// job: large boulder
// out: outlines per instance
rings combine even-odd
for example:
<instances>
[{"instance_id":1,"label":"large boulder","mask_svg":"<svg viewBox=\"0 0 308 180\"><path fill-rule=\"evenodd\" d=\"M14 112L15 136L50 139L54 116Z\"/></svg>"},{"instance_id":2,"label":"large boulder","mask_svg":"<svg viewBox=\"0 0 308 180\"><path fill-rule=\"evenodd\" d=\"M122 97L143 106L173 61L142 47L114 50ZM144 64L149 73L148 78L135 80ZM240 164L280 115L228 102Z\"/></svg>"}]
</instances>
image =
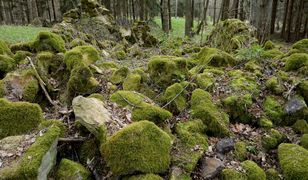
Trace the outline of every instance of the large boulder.
<instances>
[{"instance_id":1,"label":"large boulder","mask_svg":"<svg viewBox=\"0 0 308 180\"><path fill-rule=\"evenodd\" d=\"M36 128L40 123L43 119L43 115L42 110L38 104L34 104L26 102L17 102L13 103L8 101L4 99L0 99L0 139L7 136L18 135L26 133Z\"/></svg>"},{"instance_id":2,"label":"large boulder","mask_svg":"<svg viewBox=\"0 0 308 180\"><path fill-rule=\"evenodd\" d=\"M171 139L168 134L163 131L153 123L146 121L140 121L127 126L114 134L109 138L108 138L106 143L102 145L101 150L102 154L111 170L114 174L119 175L124 175L133 174L137 172L146 173L163 173L169 168L170 161Z\"/></svg>"},{"instance_id":3,"label":"large boulder","mask_svg":"<svg viewBox=\"0 0 308 180\"><path fill-rule=\"evenodd\" d=\"M46 32L40 32L36 39L33 43L33 45L32 45L36 52L47 51L58 53L60 52L64 52L66 51L65 47L65 43L63 39L58 35L57 34L45 31Z\"/></svg>"},{"instance_id":4,"label":"large boulder","mask_svg":"<svg viewBox=\"0 0 308 180\"><path fill-rule=\"evenodd\" d=\"M278 156L281 169L282 167L283 175L285 180L292 180L296 179L301 180L307 180L308 178L308 150L300 146L295 144L290 144L284 143L278 146Z\"/></svg>"},{"instance_id":5,"label":"large boulder","mask_svg":"<svg viewBox=\"0 0 308 180\"><path fill-rule=\"evenodd\" d=\"M76 162L72 161L68 159L62 159L59 165L57 172L56 171L56 176L58 180L65 180L69 179L80 180L86 180L91 179L91 172L80 164Z\"/></svg>"}]
</instances>

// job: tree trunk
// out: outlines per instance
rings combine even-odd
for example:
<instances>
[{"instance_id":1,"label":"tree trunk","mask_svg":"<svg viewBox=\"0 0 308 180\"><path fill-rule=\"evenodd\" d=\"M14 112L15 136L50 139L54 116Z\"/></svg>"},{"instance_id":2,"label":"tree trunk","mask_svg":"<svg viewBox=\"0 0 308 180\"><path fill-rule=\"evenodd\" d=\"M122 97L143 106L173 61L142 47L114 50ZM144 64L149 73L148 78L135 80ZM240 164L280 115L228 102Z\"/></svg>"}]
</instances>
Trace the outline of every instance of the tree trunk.
<instances>
[{"instance_id":1,"label":"tree trunk","mask_svg":"<svg viewBox=\"0 0 308 180\"><path fill-rule=\"evenodd\" d=\"M139 16L141 21L144 21L144 0L139 0L140 6L140 12Z\"/></svg>"},{"instance_id":2,"label":"tree trunk","mask_svg":"<svg viewBox=\"0 0 308 180\"><path fill-rule=\"evenodd\" d=\"M293 10L294 0L290 0L289 3L288 13L287 18L287 31L286 36L287 34L286 38L286 41L289 42L291 37L292 27L292 22Z\"/></svg>"},{"instance_id":3,"label":"tree trunk","mask_svg":"<svg viewBox=\"0 0 308 180\"><path fill-rule=\"evenodd\" d=\"M217 0L214 0L214 9L213 22L213 26L215 24L216 20L216 10Z\"/></svg>"},{"instance_id":4,"label":"tree trunk","mask_svg":"<svg viewBox=\"0 0 308 180\"><path fill-rule=\"evenodd\" d=\"M169 13L168 8L169 10L168 5L168 0L161 0L161 12L162 16L161 14L162 20L162 28L164 32L168 33L170 29L169 26Z\"/></svg>"},{"instance_id":5,"label":"tree trunk","mask_svg":"<svg viewBox=\"0 0 308 180\"><path fill-rule=\"evenodd\" d=\"M230 0L223 0L221 8L222 11L221 20L225 20L229 18L229 10Z\"/></svg>"},{"instance_id":6,"label":"tree trunk","mask_svg":"<svg viewBox=\"0 0 308 180\"><path fill-rule=\"evenodd\" d=\"M185 36L191 37L192 33L191 35L192 27L192 19L193 21L192 16L191 9L192 5L192 1L190 0L185 0Z\"/></svg>"},{"instance_id":7,"label":"tree trunk","mask_svg":"<svg viewBox=\"0 0 308 180\"><path fill-rule=\"evenodd\" d=\"M135 7L134 0L131 1L132 3L131 2L132 6L132 11L133 17L133 21L135 21L136 17L135 11Z\"/></svg>"},{"instance_id":8,"label":"tree trunk","mask_svg":"<svg viewBox=\"0 0 308 180\"><path fill-rule=\"evenodd\" d=\"M234 0L232 4L231 15L232 18L238 18L238 12L239 0Z\"/></svg>"},{"instance_id":9,"label":"tree trunk","mask_svg":"<svg viewBox=\"0 0 308 180\"><path fill-rule=\"evenodd\" d=\"M273 34L275 30L275 25L277 10L278 4L278 0L273 0L272 9L271 24L271 26L270 33Z\"/></svg>"},{"instance_id":10,"label":"tree trunk","mask_svg":"<svg viewBox=\"0 0 308 180\"><path fill-rule=\"evenodd\" d=\"M296 40L300 39L301 30L302 22L302 17L306 15L302 12L304 12L305 3L304 5L304 0L301 0L300 3L299 2L297 9L298 7L298 12L296 22L295 30L296 36Z\"/></svg>"},{"instance_id":11,"label":"tree trunk","mask_svg":"<svg viewBox=\"0 0 308 180\"><path fill-rule=\"evenodd\" d=\"M283 38L285 35L285 31L287 23L288 8L289 4L289 0L286 0L285 3L285 8L284 15L283 24L281 32L281 37Z\"/></svg>"},{"instance_id":12,"label":"tree trunk","mask_svg":"<svg viewBox=\"0 0 308 180\"><path fill-rule=\"evenodd\" d=\"M171 2L170 1L172 0L168 0L168 14L169 18L168 23L169 21L169 31L173 30L172 29L172 20L171 7Z\"/></svg>"},{"instance_id":13,"label":"tree trunk","mask_svg":"<svg viewBox=\"0 0 308 180\"><path fill-rule=\"evenodd\" d=\"M243 21L244 21L245 17L244 8L244 0L240 0L240 5L239 3L240 8L239 19Z\"/></svg>"}]
</instances>

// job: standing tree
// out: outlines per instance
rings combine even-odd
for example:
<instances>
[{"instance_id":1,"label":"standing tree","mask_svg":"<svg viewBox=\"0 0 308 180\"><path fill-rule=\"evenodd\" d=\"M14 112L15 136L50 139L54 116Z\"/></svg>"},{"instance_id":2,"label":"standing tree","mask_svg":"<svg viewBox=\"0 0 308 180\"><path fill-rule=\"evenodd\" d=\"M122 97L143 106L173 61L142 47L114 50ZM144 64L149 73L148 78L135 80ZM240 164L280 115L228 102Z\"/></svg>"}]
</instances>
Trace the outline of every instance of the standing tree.
<instances>
[{"instance_id":1,"label":"standing tree","mask_svg":"<svg viewBox=\"0 0 308 180\"><path fill-rule=\"evenodd\" d=\"M185 36L191 37L192 35L192 27L193 21L192 23L193 19L191 10L192 4L192 0L185 0Z\"/></svg>"},{"instance_id":2,"label":"standing tree","mask_svg":"<svg viewBox=\"0 0 308 180\"><path fill-rule=\"evenodd\" d=\"M161 0L161 14L162 28L164 32L168 33L170 30L170 26L169 19L170 21L169 14L169 6L168 4L169 0Z\"/></svg>"},{"instance_id":3,"label":"standing tree","mask_svg":"<svg viewBox=\"0 0 308 180\"><path fill-rule=\"evenodd\" d=\"M225 20L229 18L229 10L230 0L223 0L221 10L222 14L221 15L221 20Z\"/></svg>"}]
</instances>

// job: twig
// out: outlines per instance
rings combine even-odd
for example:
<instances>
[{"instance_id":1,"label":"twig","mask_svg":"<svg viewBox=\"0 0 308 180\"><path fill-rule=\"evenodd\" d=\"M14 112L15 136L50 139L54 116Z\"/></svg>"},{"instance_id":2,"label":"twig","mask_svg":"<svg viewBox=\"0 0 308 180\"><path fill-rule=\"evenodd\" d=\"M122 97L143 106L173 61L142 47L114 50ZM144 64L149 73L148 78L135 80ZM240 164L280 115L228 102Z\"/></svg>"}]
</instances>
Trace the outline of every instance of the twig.
<instances>
[{"instance_id":1,"label":"twig","mask_svg":"<svg viewBox=\"0 0 308 180\"><path fill-rule=\"evenodd\" d=\"M294 89L303 81L308 80L308 78L304 78L298 81L298 82L291 86L291 88L287 91L289 92L286 92L284 96L288 99L289 99L289 97Z\"/></svg>"},{"instance_id":2,"label":"twig","mask_svg":"<svg viewBox=\"0 0 308 180\"><path fill-rule=\"evenodd\" d=\"M46 85L39 75L36 69L32 60L28 55L27 57L28 61L29 61L31 66L33 69L38 80L41 87L44 92L44 93L48 100L52 105L57 106L57 104L52 100L47 91L45 87Z\"/></svg>"},{"instance_id":3,"label":"twig","mask_svg":"<svg viewBox=\"0 0 308 180\"><path fill-rule=\"evenodd\" d=\"M62 142L82 142L86 140L88 138L59 138L59 140L57 141Z\"/></svg>"}]
</instances>

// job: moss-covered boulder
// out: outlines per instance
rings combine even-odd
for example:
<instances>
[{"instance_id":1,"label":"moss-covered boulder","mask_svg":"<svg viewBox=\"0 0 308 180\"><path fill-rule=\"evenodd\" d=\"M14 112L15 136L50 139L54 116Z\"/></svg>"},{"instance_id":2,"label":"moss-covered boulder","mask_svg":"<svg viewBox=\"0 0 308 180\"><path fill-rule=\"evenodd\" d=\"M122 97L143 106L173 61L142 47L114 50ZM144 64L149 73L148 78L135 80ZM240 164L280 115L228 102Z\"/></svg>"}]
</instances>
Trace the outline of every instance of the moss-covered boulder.
<instances>
[{"instance_id":1,"label":"moss-covered boulder","mask_svg":"<svg viewBox=\"0 0 308 180\"><path fill-rule=\"evenodd\" d=\"M163 180L163 178L158 175L152 174L138 174L140 175L135 175L130 177L124 178L122 179L125 180Z\"/></svg>"},{"instance_id":2,"label":"moss-covered boulder","mask_svg":"<svg viewBox=\"0 0 308 180\"><path fill-rule=\"evenodd\" d=\"M0 99L0 139L7 136L18 135L26 133L36 128L40 123L43 119L43 114L41 109L39 105L25 102L17 102L13 103L8 101L5 99Z\"/></svg>"},{"instance_id":3,"label":"moss-covered boulder","mask_svg":"<svg viewBox=\"0 0 308 180\"><path fill-rule=\"evenodd\" d=\"M259 85L257 81L257 77L251 74L246 74L243 72L239 70L233 70L228 73L231 79L231 81L229 81L229 86L230 86L232 91L241 94L248 93L254 95L252 96L257 95L260 91L260 89Z\"/></svg>"},{"instance_id":4,"label":"moss-covered boulder","mask_svg":"<svg viewBox=\"0 0 308 180\"><path fill-rule=\"evenodd\" d=\"M0 55L0 79L2 79L6 74L7 73L13 70L16 65L14 59L6 55Z\"/></svg>"},{"instance_id":5,"label":"moss-covered boulder","mask_svg":"<svg viewBox=\"0 0 308 180\"><path fill-rule=\"evenodd\" d=\"M24 70L19 70L8 73L4 79L0 80L3 84L2 88L4 93L3 92L2 96L0 92L0 97L1 97L5 97L13 101L18 101L22 100L30 102L35 102L36 100L40 95L39 90L40 92L40 89L38 81L32 69L22 69Z\"/></svg>"},{"instance_id":6,"label":"moss-covered boulder","mask_svg":"<svg viewBox=\"0 0 308 180\"><path fill-rule=\"evenodd\" d=\"M266 175L263 169L260 168L255 162L250 160L247 160L241 163L241 164L244 170L246 171L245 174L249 180L266 180Z\"/></svg>"},{"instance_id":7,"label":"moss-covered boulder","mask_svg":"<svg viewBox=\"0 0 308 180\"><path fill-rule=\"evenodd\" d=\"M244 161L247 157L248 152L247 151L246 147L246 143L242 141L239 141L235 143L234 148L234 154L237 160L238 159L240 161Z\"/></svg>"},{"instance_id":8,"label":"moss-covered boulder","mask_svg":"<svg viewBox=\"0 0 308 180\"><path fill-rule=\"evenodd\" d=\"M190 174L195 168L199 160L207 149L208 145L206 136L205 135L204 136L206 127L201 120L190 120L192 121L184 122L180 122L176 124L175 130L177 138L175 141L175 146L174 150L172 154L172 164L177 167L182 168L186 174ZM192 151L196 146L200 147L196 150Z\"/></svg>"},{"instance_id":9,"label":"moss-covered boulder","mask_svg":"<svg viewBox=\"0 0 308 180\"><path fill-rule=\"evenodd\" d=\"M33 54L27 51L17 51L13 57L14 60L16 64L27 64L30 62L26 59L29 55L30 58L32 55Z\"/></svg>"},{"instance_id":10,"label":"moss-covered boulder","mask_svg":"<svg viewBox=\"0 0 308 180\"><path fill-rule=\"evenodd\" d=\"M271 77L267 80L265 84L267 89L268 89L274 93L276 94L280 94L285 90L283 86L277 77L273 76L274 77Z\"/></svg>"},{"instance_id":11,"label":"moss-covered boulder","mask_svg":"<svg viewBox=\"0 0 308 180\"><path fill-rule=\"evenodd\" d=\"M150 59L150 60L148 64L148 70L150 78L158 85L164 87L168 87L168 86L177 82L180 82L184 80L188 74L188 70L190 66L189 60L182 58L171 56L155 56Z\"/></svg>"},{"instance_id":12,"label":"moss-covered boulder","mask_svg":"<svg viewBox=\"0 0 308 180\"><path fill-rule=\"evenodd\" d=\"M168 111L159 107L154 105L145 104L144 106L137 108L134 109L132 113L132 120L135 121L141 121L145 119L159 125L163 123L168 119L172 117L172 114Z\"/></svg>"},{"instance_id":13,"label":"moss-covered boulder","mask_svg":"<svg viewBox=\"0 0 308 180\"><path fill-rule=\"evenodd\" d=\"M124 79L123 86L123 90L132 91L139 91L141 87L141 83L142 79L141 75L137 74L133 73L135 74L129 74L125 80Z\"/></svg>"},{"instance_id":14,"label":"moss-covered boulder","mask_svg":"<svg viewBox=\"0 0 308 180\"><path fill-rule=\"evenodd\" d=\"M220 179L225 180L247 180L247 178L244 174L233 169L225 169L221 172L220 177Z\"/></svg>"},{"instance_id":15,"label":"moss-covered boulder","mask_svg":"<svg viewBox=\"0 0 308 180\"><path fill-rule=\"evenodd\" d=\"M271 40L269 40L265 42L263 48L266 50L274 49L276 46Z\"/></svg>"},{"instance_id":16,"label":"moss-covered boulder","mask_svg":"<svg viewBox=\"0 0 308 180\"><path fill-rule=\"evenodd\" d=\"M298 41L292 45L292 49L297 50L300 52L307 53L308 53L308 39L306 38L307 39L302 39Z\"/></svg>"},{"instance_id":17,"label":"moss-covered boulder","mask_svg":"<svg viewBox=\"0 0 308 180\"><path fill-rule=\"evenodd\" d=\"M54 53L64 52L66 51L65 47L65 43L63 39L58 35L54 33L45 31L47 32L40 32L36 39L33 43L33 48L34 48L36 52L47 51L56 52Z\"/></svg>"},{"instance_id":18,"label":"moss-covered boulder","mask_svg":"<svg viewBox=\"0 0 308 180\"><path fill-rule=\"evenodd\" d=\"M261 57L264 58L269 58L269 59L273 58L276 59L274 58L279 57L285 54L278 49L269 49L271 50L267 50L263 52L262 53Z\"/></svg>"},{"instance_id":19,"label":"moss-covered boulder","mask_svg":"<svg viewBox=\"0 0 308 180\"><path fill-rule=\"evenodd\" d=\"M18 42L20 43L11 44L10 47L11 50L14 54L19 51L31 52L33 51L33 47L32 46L33 42Z\"/></svg>"},{"instance_id":20,"label":"moss-covered boulder","mask_svg":"<svg viewBox=\"0 0 308 180\"><path fill-rule=\"evenodd\" d=\"M219 110L217 106L213 103L210 93L200 89L197 89L193 91L191 99L191 114L192 118L201 119L206 126L206 130L209 135L220 136L225 136L230 134L228 127L229 121L229 119L227 115Z\"/></svg>"},{"instance_id":21,"label":"moss-covered boulder","mask_svg":"<svg viewBox=\"0 0 308 180\"><path fill-rule=\"evenodd\" d=\"M303 147L308 150L308 134L303 134L300 140L300 145Z\"/></svg>"},{"instance_id":22,"label":"moss-covered boulder","mask_svg":"<svg viewBox=\"0 0 308 180\"><path fill-rule=\"evenodd\" d=\"M162 97L162 102L166 104L167 103L169 103L168 108L170 111L175 112L179 112L183 111L186 107L186 93L185 86L188 86L188 82L184 82L182 83L176 83L168 87L165 91Z\"/></svg>"},{"instance_id":23,"label":"moss-covered boulder","mask_svg":"<svg viewBox=\"0 0 308 180\"><path fill-rule=\"evenodd\" d=\"M47 180L48 174L53 168L56 163L57 150L58 138L60 134L61 130L56 126L50 126L44 134L36 138L35 143L30 146L19 160L13 165L0 170L0 179L38 179Z\"/></svg>"},{"instance_id":24,"label":"moss-covered boulder","mask_svg":"<svg viewBox=\"0 0 308 180\"><path fill-rule=\"evenodd\" d=\"M287 71L291 71L300 70L298 69L305 67L303 66L308 66L308 54L304 53L295 53L284 59L285 63L285 70Z\"/></svg>"},{"instance_id":25,"label":"moss-covered boulder","mask_svg":"<svg viewBox=\"0 0 308 180\"><path fill-rule=\"evenodd\" d=\"M13 54L8 46L4 41L0 40L0 55L5 55L11 57L13 56Z\"/></svg>"},{"instance_id":26,"label":"moss-covered boulder","mask_svg":"<svg viewBox=\"0 0 308 180\"><path fill-rule=\"evenodd\" d=\"M300 82L298 86L299 93L300 93L306 102L307 105L308 103L308 80L306 80L301 82Z\"/></svg>"},{"instance_id":27,"label":"moss-covered boulder","mask_svg":"<svg viewBox=\"0 0 308 180\"><path fill-rule=\"evenodd\" d=\"M121 67L121 68L116 70L116 72L115 70L110 78L110 82L116 85L121 83L126 79L130 72L130 70L126 67ZM127 88L127 83L126 86Z\"/></svg>"},{"instance_id":28,"label":"moss-covered boulder","mask_svg":"<svg viewBox=\"0 0 308 180\"><path fill-rule=\"evenodd\" d=\"M306 120L302 119L301 120L297 120L292 126L292 128L296 133L303 134L307 134L308 132L308 124Z\"/></svg>"},{"instance_id":29,"label":"moss-covered boulder","mask_svg":"<svg viewBox=\"0 0 308 180\"><path fill-rule=\"evenodd\" d=\"M73 107L76 120L78 122L88 129L101 143L105 143L107 134L107 129L106 124L111 122L111 116L108 110L104 107L104 103L102 101L95 98L86 98L81 96L77 96L79 97L74 98L72 104Z\"/></svg>"},{"instance_id":30,"label":"moss-covered boulder","mask_svg":"<svg viewBox=\"0 0 308 180\"><path fill-rule=\"evenodd\" d=\"M253 42L257 42L257 41L253 36L253 32L254 34L253 28L251 27L246 23L238 19L228 19L224 21L220 21L212 30L209 35L207 42L211 47L215 47L223 50L227 52L232 52L237 49L244 47L248 45L253 44Z\"/></svg>"},{"instance_id":31,"label":"moss-covered boulder","mask_svg":"<svg viewBox=\"0 0 308 180\"><path fill-rule=\"evenodd\" d=\"M285 138L285 136L278 131L274 129L271 129L270 132L266 133L262 138L262 146L267 150L269 150L277 148L279 144L283 142Z\"/></svg>"},{"instance_id":32,"label":"moss-covered boulder","mask_svg":"<svg viewBox=\"0 0 308 180\"><path fill-rule=\"evenodd\" d=\"M278 155L280 166L283 172L283 176L285 180L289 180L300 179L304 180L307 179L308 175L308 150L300 146L295 144L290 144L284 143L279 145L278 150Z\"/></svg>"},{"instance_id":33,"label":"moss-covered boulder","mask_svg":"<svg viewBox=\"0 0 308 180\"><path fill-rule=\"evenodd\" d=\"M266 118L262 117L259 121L259 126L266 129L269 129L273 127L273 125L272 121Z\"/></svg>"},{"instance_id":34,"label":"moss-covered boulder","mask_svg":"<svg viewBox=\"0 0 308 180\"><path fill-rule=\"evenodd\" d=\"M214 85L215 81L215 79L213 75L208 73L200 73L202 74L197 74L196 77L196 83L199 87L200 88L204 90L211 91Z\"/></svg>"},{"instance_id":35,"label":"moss-covered boulder","mask_svg":"<svg viewBox=\"0 0 308 180\"><path fill-rule=\"evenodd\" d=\"M268 118L275 124L277 124L281 123L284 115L284 111L282 106L280 102L273 96L267 96L263 104L263 109Z\"/></svg>"},{"instance_id":36,"label":"moss-covered boulder","mask_svg":"<svg viewBox=\"0 0 308 180\"><path fill-rule=\"evenodd\" d=\"M81 180L87 180L91 179L91 172L79 163L72 161L68 159L62 159L57 170L56 175L57 179L62 180L72 179Z\"/></svg>"},{"instance_id":37,"label":"moss-covered boulder","mask_svg":"<svg viewBox=\"0 0 308 180\"><path fill-rule=\"evenodd\" d=\"M272 168L271 168L267 170L266 173L266 179L269 180L280 180L281 179L278 171Z\"/></svg>"},{"instance_id":38,"label":"moss-covered boulder","mask_svg":"<svg viewBox=\"0 0 308 180\"><path fill-rule=\"evenodd\" d=\"M107 139L106 143L102 145L101 150L102 154L111 170L114 174L119 175L125 175L132 174L137 172L146 173L163 173L168 169L170 162L171 139L168 134L163 131L153 123L146 121L139 121L131 124L120 130Z\"/></svg>"},{"instance_id":39,"label":"moss-covered boulder","mask_svg":"<svg viewBox=\"0 0 308 180\"><path fill-rule=\"evenodd\" d=\"M226 110L230 117L230 120L232 120L236 122L246 123L250 123L252 119L252 115L250 114L248 110L252 105L253 103L251 94L245 94L247 95L239 96L234 95L228 97L223 100L223 104Z\"/></svg>"}]
</instances>

